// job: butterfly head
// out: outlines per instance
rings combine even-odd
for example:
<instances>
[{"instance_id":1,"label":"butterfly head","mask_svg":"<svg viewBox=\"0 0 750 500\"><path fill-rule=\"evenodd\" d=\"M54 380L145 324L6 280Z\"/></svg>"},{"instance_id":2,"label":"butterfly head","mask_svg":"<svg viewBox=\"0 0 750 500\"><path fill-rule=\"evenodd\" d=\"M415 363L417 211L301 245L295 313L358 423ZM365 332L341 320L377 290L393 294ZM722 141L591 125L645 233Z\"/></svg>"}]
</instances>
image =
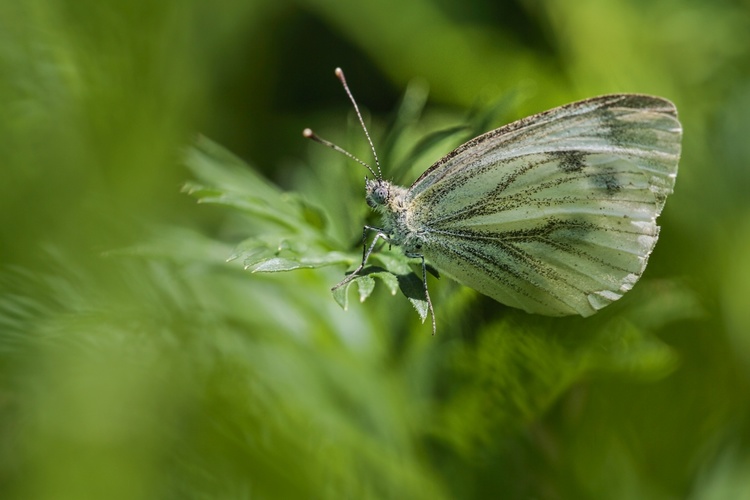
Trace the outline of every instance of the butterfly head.
<instances>
[{"instance_id":1,"label":"butterfly head","mask_svg":"<svg viewBox=\"0 0 750 500\"><path fill-rule=\"evenodd\" d=\"M380 206L387 205L390 198L390 182L380 179L366 179L366 201L369 206L373 208Z\"/></svg>"}]
</instances>

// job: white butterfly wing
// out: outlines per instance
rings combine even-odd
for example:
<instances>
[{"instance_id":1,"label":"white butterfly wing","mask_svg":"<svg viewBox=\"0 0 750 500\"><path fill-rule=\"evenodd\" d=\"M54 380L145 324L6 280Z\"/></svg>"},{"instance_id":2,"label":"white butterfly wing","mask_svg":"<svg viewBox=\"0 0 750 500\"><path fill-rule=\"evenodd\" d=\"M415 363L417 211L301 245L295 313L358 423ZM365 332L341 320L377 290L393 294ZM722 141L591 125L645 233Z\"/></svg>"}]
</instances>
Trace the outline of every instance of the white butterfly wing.
<instances>
[{"instance_id":1,"label":"white butterfly wing","mask_svg":"<svg viewBox=\"0 0 750 500\"><path fill-rule=\"evenodd\" d=\"M531 312L549 315L590 315L620 297L640 278L660 231L656 221L675 182L682 132L673 103L653 96L625 94L604 96L577 102L517 121L471 140L439 160L412 185L407 196L407 226L422 237L421 253L444 274L505 304Z\"/></svg>"}]
</instances>

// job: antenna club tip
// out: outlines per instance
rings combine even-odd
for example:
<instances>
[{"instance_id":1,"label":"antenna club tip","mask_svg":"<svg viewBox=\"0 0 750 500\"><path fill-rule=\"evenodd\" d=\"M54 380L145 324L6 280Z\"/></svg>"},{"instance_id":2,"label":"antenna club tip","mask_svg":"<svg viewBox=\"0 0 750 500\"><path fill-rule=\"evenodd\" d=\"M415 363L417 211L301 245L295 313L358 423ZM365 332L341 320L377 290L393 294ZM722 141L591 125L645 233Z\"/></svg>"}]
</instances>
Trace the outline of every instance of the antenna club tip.
<instances>
[{"instance_id":1,"label":"antenna club tip","mask_svg":"<svg viewBox=\"0 0 750 500\"><path fill-rule=\"evenodd\" d=\"M340 78L341 77L343 76L343 71L340 67L336 67L334 71L335 75Z\"/></svg>"},{"instance_id":2,"label":"antenna club tip","mask_svg":"<svg viewBox=\"0 0 750 500\"><path fill-rule=\"evenodd\" d=\"M313 131L309 128L305 128L302 132L303 137L308 138L312 138L314 135Z\"/></svg>"}]
</instances>

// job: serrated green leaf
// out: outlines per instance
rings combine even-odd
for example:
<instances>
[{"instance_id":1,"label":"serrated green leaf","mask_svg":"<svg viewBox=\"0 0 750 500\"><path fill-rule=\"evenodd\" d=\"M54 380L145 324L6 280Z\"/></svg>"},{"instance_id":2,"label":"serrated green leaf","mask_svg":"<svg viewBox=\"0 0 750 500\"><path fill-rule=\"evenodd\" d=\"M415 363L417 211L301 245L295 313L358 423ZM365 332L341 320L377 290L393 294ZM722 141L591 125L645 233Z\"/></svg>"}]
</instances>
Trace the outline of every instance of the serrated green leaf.
<instances>
[{"instance_id":1,"label":"serrated green leaf","mask_svg":"<svg viewBox=\"0 0 750 500\"><path fill-rule=\"evenodd\" d=\"M278 272L294 270L303 267L300 262L295 260L277 257L266 260L257 265L252 271L253 273L258 272Z\"/></svg>"},{"instance_id":2,"label":"serrated green leaf","mask_svg":"<svg viewBox=\"0 0 750 500\"><path fill-rule=\"evenodd\" d=\"M314 268L327 266L341 264L351 264L351 258L349 255L339 252L333 251L327 253L310 257L305 257L301 259L301 263L306 267Z\"/></svg>"},{"instance_id":3,"label":"serrated green leaf","mask_svg":"<svg viewBox=\"0 0 750 500\"><path fill-rule=\"evenodd\" d=\"M274 257L263 261L252 270L253 273L260 272L278 272L306 268L306 269L323 267L336 264L349 263L350 259L347 255L336 252L329 252L318 256L294 258L295 257Z\"/></svg>"},{"instance_id":4,"label":"serrated green leaf","mask_svg":"<svg viewBox=\"0 0 750 500\"><path fill-rule=\"evenodd\" d=\"M182 190L197 199L199 203L215 204L238 210L255 218L261 219L302 234L306 234L308 238L321 238L320 231L324 228L326 219L320 210L306 202L297 194L285 193L258 174L244 162L208 139L202 137L186 152L185 163L197 178L199 182L191 181L184 183Z\"/></svg>"},{"instance_id":5,"label":"serrated green leaf","mask_svg":"<svg viewBox=\"0 0 750 500\"><path fill-rule=\"evenodd\" d=\"M356 283L360 302L364 302L371 294L375 286L375 281L373 277L376 273L368 273L366 268L361 273L354 277L344 285L332 289L332 293L336 301L344 310L348 310L348 292L350 287Z\"/></svg>"},{"instance_id":6,"label":"serrated green leaf","mask_svg":"<svg viewBox=\"0 0 750 500\"><path fill-rule=\"evenodd\" d=\"M206 184L214 186L224 192L252 193L268 201L274 201L281 195L281 191L266 179L260 175L244 161L213 141L203 136L199 136L192 146L187 149L184 161L195 177Z\"/></svg>"},{"instance_id":7,"label":"serrated green leaf","mask_svg":"<svg viewBox=\"0 0 750 500\"><path fill-rule=\"evenodd\" d=\"M221 195L224 192L215 188L210 188L206 186L192 181L189 181L184 183L181 189L181 192L185 193L199 200L204 197L217 196Z\"/></svg>"},{"instance_id":8,"label":"serrated green leaf","mask_svg":"<svg viewBox=\"0 0 750 500\"><path fill-rule=\"evenodd\" d=\"M360 302L364 302L372 293L375 287L376 278L383 282L393 296L396 294L400 287L399 280L397 276L388 271L382 270L376 267L367 267L345 285L332 290L335 299L345 310L348 306L348 299L347 301L349 287L353 284L357 285Z\"/></svg>"},{"instance_id":9,"label":"serrated green leaf","mask_svg":"<svg viewBox=\"0 0 750 500\"><path fill-rule=\"evenodd\" d=\"M385 252L373 253L370 260L376 260L382 263L384 268L395 275L399 275L413 273L411 265L414 260L405 256L402 252L398 251L399 252Z\"/></svg>"},{"instance_id":10,"label":"serrated green leaf","mask_svg":"<svg viewBox=\"0 0 750 500\"><path fill-rule=\"evenodd\" d=\"M388 288L391 294L391 295L395 295L399 289L399 281L397 276L392 273L387 271L379 272L372 274L379 278Z\"/></svg>"},{"instance_id":11,"label":"serrated green leaf","mask_svg":"<svg viewBox=\"0 0 750 500\"><path fill-rule=\"evenodd\" d=\"M402 292L408 299L421 318L422 322L424 322L428 313L428 305L424 289L424 283L413 273L403 275L399 275L398 280L399 286Z\"/></svg>"},{"instance_id":12,"label":"serrated green leaf","mask_svg":"<svg viewBox=\"0 0 750 500\"><path fill-rule=\"evenodd\" d=\"M428 305L424 291L424 283L420 278L413 270L411 266L413 260L401 254L388 253L384 252L376 255L376 259L382 262L390 274L390 278L385 276L388 273L379 273L384 282L390 283L392 293L395 293L394 285L397 284L399 289L410 302L421 318L422 322L426 320L429 310Z\"/></svg>"},{"instance_id":13,"label":"serrated green leaf","mask_svg":"<svg viewBox=\"0 0 750 500\"><path fill-rule=\"evenodd\" d=\"M366 288L370 287L374 288L375 284L374 278L379 279L388 289L391 295L395 295L400 287L398 277L389 271L377 270L381 268L369 267L364 270L356 277L351 281L357 282L359 287ZM360 293L361 302L372 293L372 289L370 289L366 296L362 298L362 290Z\"/></svg>"},{"instance_id":14,"label":"serrated green leaf","mask_svg":"<svg viewBox=\"0 0 750 500\"><path fill-rule=\"evenodd\" d=\"M246 270L253 267L260 263L276 257L276 252L268 248L264 247L258 247L253 250L249 251L243 255L243 265ZM253 272L257 271L254 268Z\"/></svg>"},{"instance_id":15,"label":"serrated green leaf","mask_svg":"<svg viewBox=\"0 0 750 500\"><path fill-rule=\"evenodd\" d=\"M350 282L338 288L332 289L332 294L335 300L345 312L348 310L348 290L352 283Z\"/></svg>"},{"instance_id":16,"label":"serrated green leaf","mask_svg":"<svg viewBox=\"0 0 750 500\"><path fill-rule=\"evenodd\" d=\"M355 280L357 284L359 294L359 298L360 302L364 302L370 295L374 289L375 285L375 280L371 276L367 275L368 276L361 276Z\"/></svg>"},{"instance_id":17,"label":"serrated green leaf","mask_svg":"<svg viewBox=\"0 0 750 500\"><path fill-rule=\"evenodd\" d=\"M307 247L304 243L300 242L298 236L278 235L262 235L257 237L246 239L238 245L227 260L230 261L242 258L244 266L248 268L266 259L277 257L281 257L281 253L286 251L287 255L282 256L299 261L299 256L303 255L307 252Z\"/></svg>"},{"instance_id":18,"label":"serrated green leaf","mask_svg":"<svg viewBox=\"0 0 750 500\"><path fill-rule=\"evenodd\" d=\"M385 264L385 269L375 266L369 266L364 269L346 285L333 291L334 296L341 305L339 294L347 292L340 290L347 289L353 283L357 283L360 293L360 303L370 296L374 288L375 282L373 278L377 278L383 282L393 296L400 290L409 301L424 322L428 314L429 310L424 290L424 285L422 281L412 270L406 257L384 253L372 256Z\"/></svg>"},{"instance_id":19,"label":"serrated green leaf","mask_svg":"<svg viewBox=\"0 0 750 500\"><path fill-rule=\"evenodd\" d=\"M409 300L412 305L417 312L420 317L422 323L425 323L429 310L428 304L426 300L422 300L410 298Z\"/></svg>"},{"instance_id":20,"label":"serrated green leaf","mask_svg":"<svg viewBox=\"0 0 750 500\"><path fill-rule=\"evenodd\" d=\"M301 230L300 219L300 214L290 211L288 205L280 204L270 205L267 201L262 198L225 192L218 195L214 195L200 196L199 203L220 205L236 209L244 212L255 217L261 218L287 228L295 230Z\"/></svg>"}]
</instances>

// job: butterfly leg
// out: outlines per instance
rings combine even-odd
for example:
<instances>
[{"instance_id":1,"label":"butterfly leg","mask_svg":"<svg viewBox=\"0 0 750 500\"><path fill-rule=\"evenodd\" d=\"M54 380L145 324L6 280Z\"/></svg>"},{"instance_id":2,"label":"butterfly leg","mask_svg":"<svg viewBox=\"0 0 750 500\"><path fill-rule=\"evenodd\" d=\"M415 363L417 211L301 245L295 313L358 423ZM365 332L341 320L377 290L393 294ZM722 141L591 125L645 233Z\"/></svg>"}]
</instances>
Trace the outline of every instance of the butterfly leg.
<instances>
[{"instance_id":1,"label":"butterfly leg","mask_svg":"<svg viewBox=\"0 0 750 500\"><path fill-rule=\"evenodd\" d=\"M432 321L432 333L434 337L436 330L436 321L433 307L429 293L427 283L427 277L426 264L424 256L420 254L412 253L406 253L407 257L413 258L417 258L421 259L422 273L422 279L424 288L425 296Z\"/></svg>"},{"instance_id":2,"label":"butterfly leg","mask_svg":"<svg viewBox=\"0 0 750 500\"><path fill-rule=\"evenodd\" d=\"M372 242L369 246L363 244L363 258L361 264L351 273L344 279L333 287L332 286L332 291L345 285L355 278L364 268L368 259L375 247L379 239L382 238L386 241L390 241L388 235L379 228L371 226L364 226L363 231L363 243L366 238L368 231L376 231L376 234Z\"/></svg>"}]
</instances>

